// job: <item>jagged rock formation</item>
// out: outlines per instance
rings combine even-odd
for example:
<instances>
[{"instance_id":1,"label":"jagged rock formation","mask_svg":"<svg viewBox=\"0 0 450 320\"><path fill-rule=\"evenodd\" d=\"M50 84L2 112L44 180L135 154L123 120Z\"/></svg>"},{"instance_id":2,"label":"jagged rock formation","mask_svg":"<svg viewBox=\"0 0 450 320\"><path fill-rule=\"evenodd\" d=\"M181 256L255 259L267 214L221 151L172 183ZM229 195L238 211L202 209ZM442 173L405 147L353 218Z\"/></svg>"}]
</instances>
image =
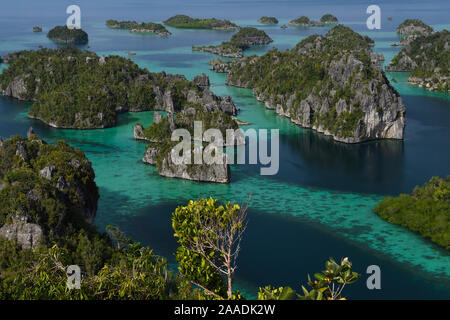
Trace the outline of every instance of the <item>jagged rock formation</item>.
<instances>
[{"instance_id":1,"label":"jagged rock formation","mask_svg":"<svg viewBox=\"0 0 450 320\"><path fill-rule=\"evenodd\" d=\"M60 141L57 145L48 145L35 134L31 127L26 137L14 136L0 144L0 200L0 235L10 240L17 241L24 249L33 249L37 247L45 236L62 234L68 222L84 219L87 223L92 224L96 215L97 203L99 196L97 187L94 180L95 176L91 164L80 150L75 149Z\"/></svg>"},{"instance_id":2,"label":"jagged rock formation","mask_svg":"<svg viewBox=\"0 0 450 320\"><path fill-rule=\"evenodd\" d=\"M202 75L197 75L193 80L194 83L199 86L206 87L210 86L210 80L208 76L204 73L200 74Z\"/></svg>"},{"instance_id":3,"label":"jagged rock formation","mask_svg":"<svg viewBox=\"0 0 450 320\"><path fill-rule=\"evenodd\" d=\"M88 43L88 35L84 30L75 28L71 29L66 26L56 26L48 32L47 37L53 41L57 43L64 44L69 44L82 45Z\"/></svg>"},{"instance_id":4,"label":"jagged rock formation","mask_svg":"<svg viewBox=\"0 0 450 320\"><path fill-rule=\"evenodd\" d=\"M324 26L324 23L322 22L314 21L305 16L302 16L298 18L290 21L289 24L289 25L293 26L308 27L320 27Z\"/></svg>"},{"instance_id":5,"label":"jagged rock formation","mask_svg":"<svg viewBox=\"0 0 450 320\"><path fill-rule=\"evenodd\" d=\"M157 148L149 146L142 160L145 163L158 166L158 173L162 176L172 178L177 178L202 182L226 183L230 183L230 168L226 161L226 156L224 153L220 164L175 164L172 159L170 150L167 154L160 154L162 152Z\"/></svg>"},{"instance_id":6,"label":"jagged rock formation","mask_svg":"<svg viewBox=\"0 0 450 320\"><path fill-rule=\"evenodd\" d=\"M33 32L37 33L42 32L42 28L38 26L34 26L33 28Z\"/></svg>"},{"instance_id":7,"label":"jagged rock formation","mask_svg":"<svg viewBox=\"0 0 450 320\"><path fill-rule=\"evenodd\" d=\"M198 86L181 75L171 75L164 72L152 73L140 68L129 60L118 56L100 57L91 52L66 47L54 50L44 49L36 51L24 51L6 56L10 66L0 76L0 91L3 95L34 102L29 112L29 117L38 119L53 127L62 128L92 129L116 126L117 114L129 111L134 112L156 110L172 112L182 110L186 101L207 104L206 108L210 110L218 109L236 115L236 107L229 97L223 98L216 96L207 88Z\"/></svg>"},{"instance_id":8,"label":"jagged rock formation","mask_svg":"<svg viewBox=\"0 0 450 320\"><path fill-rule=\"evenodd\" d=\"M409 76L409 82L428 89L429 90L437 90L445 92L450 92L450 45L449 47L450 33L446 30L426 35L416 35L392 60L389 66L385 67L387 71L396 71L411 72ZM421 26L420 26L420 30L428 30Z\"/></svg>"},{"instance_id":9,"label":"jagged rock formation","mask_svg":"<svg viewBox=\"0 0 450 320\"><path fill-rule=\"evenodd\" d=\"M336 26L329 31L325 37L318 35L311 36L301 42L292 50L281 52L275 49L262 56L253 56L229 63L224 69L230 70L226 80L228 85L253 89L254 94L258 100L265 102L266 107L275 110L277 114L288 117L295 123L331 136L337 141L348 143L354 143L378 139L403 139L405 123L405 108L399 95L390 85L383 72L380 62L381 57L374 55L370 49L368 39L343 26Z\"/></svg>"},{"instance_id":10,"label":"jagged rock formation","mask_svg":"<svg viewBox=\"0 0 450 320\"><path fill-rule=\"evenodd\" d=\"M433 33L433 28L427 25L420 20L416 19L406 19L404 22L399 25L396 31L398 34L406 36L425 36L429 35Z\"/></svg>"}]
</instances>

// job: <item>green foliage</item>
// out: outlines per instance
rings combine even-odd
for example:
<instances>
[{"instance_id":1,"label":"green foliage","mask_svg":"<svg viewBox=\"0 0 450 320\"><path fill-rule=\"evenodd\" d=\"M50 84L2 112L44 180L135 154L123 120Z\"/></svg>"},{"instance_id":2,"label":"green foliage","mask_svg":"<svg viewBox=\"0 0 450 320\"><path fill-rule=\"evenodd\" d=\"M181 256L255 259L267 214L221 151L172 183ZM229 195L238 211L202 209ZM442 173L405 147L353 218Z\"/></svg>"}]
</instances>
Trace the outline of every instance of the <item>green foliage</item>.
<instances>
[{"instance_id":1,"label":"green foliage","mask_svg":"<svg viewBox=\"0 0 450 320\"><path fill-rule=\"evenodd\" d=\"M70 47L66 47L53 50L47 49L19 52L12 61L10 65L0 76L0 89L4 89L18 77L23 77L26 81L27 92L20 99L35 101L29 112L30 116L58 127L84 129L110 127L116 124L117 113L132 110L137 110L141 111L154 110L156 106L154 87L158 87L162 92L171 88L175 109L180 110L186 102L186 93L190 90L199 90L196 85L182 78L171 77L163 73L152 73L139 67L130 60L117 56L109 56L104 63L99 63L99 57L94 53Z\"/></svg>"},{"instance_id":2,"label":"green foliage","mask_svg":"<svg viewBox=\"0 0 450 320\"><path fill-rule=\"evenodd\" d=\"M171 33L161 24L150 22L144 22L140 24L135 21L119 21L111 19L106 21L106 25L110 28L117 29L125 29L132 30L135 32L152 32L163 35L168 35Z\"/></svg>"},{"instance_id":3,"label":"green foliage","mask_svg":"<svg viewBox=\"0 0 450 320\"><path fill-rule=\"evenodd\" d=\"M418 19L407 19L399 25L397 29L397 32L399 32L404 28L410 26L420 27L425 29L426 31L430 33L433 32L433 28L429 26L422 21Z\"/></svg>"},{"instance_id":4,"label":"green foliage","mask_svg":"<svg viewBox=\"0 0 450 320\"><path fill-rule=\"evenodd\" d=\"M106 21L106 26L116 29L131 29L137 26L139 24L135 21L121 21L110 19Z\"/></svg>"},{"instance_id":5,"label":"green foliage","mask_svg":"<svg viewBox=\"0 0 450 320\"><path fill-rule=\"evenodd\" d=\"M0 191L0 226L11 219L11 214L26 215L30 223L37 223L42 227L49 240L56 240L63 229L62 225L78 223L80 219L79 211L86 207L95 208L99 196L97 187L94 180L95 175L90 164L81 150L75 149L60 141L55 145L48 145L35 135L27 139L18 136L14 136L4 142L0 149L0 179L4 184ZM50 181L40 176L40 170L50 166L54 167L54 175ZM27 157L26 161L16 154L19 148L23 149ZM66 186L63 190L56 187L58 180L63 180ZM80 193L79 189L86 191L85 195Z\"/></svg>"},{"instance_id":6,"label":"green foliage","mask_svg":"<svg viewBox=\"0 0 450 320\"><path fill-rule=\"evenodd\" d=\"M56 26L48 32L47 36L52 40L58 43L73 44L86 44L88 41L88 35L84 30L75 28L71 29L66 26Z\"/></svg>"},{"instance_id":7,"label":"green foliage","mask_svg":"<svg viewBox=\"0 0 450 320\"><path fill-rule=\"evenodd\" d=\"M239 27L235 24L227 20L219 20L214 18L208 19L202 19L192 18L186 15L176 15L164 21L164 25L165 24L172 27L179 28L202 29L238 29Z\"/></svg>"},{"instance_id":8,"label":"green foliage","mask_svg":"<svg viewBox=\"0 0 450 320\"><path fill-rule=\"evenodd\" d=\"M391 197L387 197L380 202L374 210L380 217L391 223L407 227L411 230L416 232L448 250L450 249L450 176L444 179L436 177L431 178L430 181L421 186L417 186L414 190L411 195L403 194L395 198Z\"/></svg>"},{"instance_id":9,"label":"green foliage","mask_svg":"<svg viewBox=\"0 0 450 320\"><path fill-rule=\"evenodd\" d=\"M308 24L310 23L310 19L306 16L302 16L298 18L291 21L292 23L301 24Z\"/></svg>"},{"instance_id":10,"label":"green foliage","mask_svg":"<svg viewBox=\"0 0 450 320\"><path fill-rule=\"evenodd\" d=\"M308 285L312 288L309 290L302 286L303 295L297 294L291 287L281 287L277 289L270 286L259 288L258 296L258 300L292 300L297 297L300 300L345 300L342 293L345 286L356 282L360 275L352 270L352 265L348 258L342 259L340 264L336 263L335 259L331 258L325 264L326 270L323 271L314 275L315 280L313 282L308 274Z\"/></svg>"},{"instance_id":11,"label":"green foliage","mask_svg":"<svg viewBox=\"0 0 450 320\"><path fill-rule=\"evenodd\" d=\"M255 28L251 27L245 27L240 29L237 33L233 35L230 41L222 42L219 46L199 47L193 47L194 50L200 50L216 48L220 52L219 54L223 56L238 54L242 55L242 51L247 49L254 45L258 44L269 43L273 41L263 30L259 30Z\"/></svg>"},{"instance_id":12,"label":"green foliage","mask_svg":"<svg viewBox=\"0 0 450 320\"><path fill-rule=\"evenodd\" d=\"M292 288L288 287L272 288L271 286L267 286L263 288L259 288L258 296L258 300L293 300L296 294L294 290Z\"/></svg>"},{"instance_id":13,"label":"green foliage","mask_svg":"<svg viewBox=\"0 0 450 320\"><path fill-rule=\"evenodd\" d=\"M178 275L174 275L168 268L166 260L154 254L152 250L142 247L138 242L122 250L115 249L111 257L98 263L96 272L89 271L82 277L80 290L69 290L66 284L67 280L66 267L74 264L82 266L85 261L72 256L69 250L62 248L57 245L47 248L41 248L35 251L27 250L22 250L12 243L0 238L0 269L2 273L0 277L0 299L23 300L119 300L170 299L186 299L201 298L200 292L192 289L190 283ZM90 253L86 248L83 253L95 255L97 252ZM112 249L106 245L97 249Z\"/></svg>"}]
</instances>

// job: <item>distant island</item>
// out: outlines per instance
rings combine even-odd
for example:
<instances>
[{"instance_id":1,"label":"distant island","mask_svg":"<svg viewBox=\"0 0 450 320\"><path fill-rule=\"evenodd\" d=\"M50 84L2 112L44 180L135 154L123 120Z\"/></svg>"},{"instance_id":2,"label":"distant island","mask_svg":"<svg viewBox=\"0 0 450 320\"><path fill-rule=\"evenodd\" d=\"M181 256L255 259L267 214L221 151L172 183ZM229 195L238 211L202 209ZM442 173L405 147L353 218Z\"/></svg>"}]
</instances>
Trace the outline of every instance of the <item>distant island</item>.
<instances>
[{"instance_id":1,"label":"distant island","mask_svg":"<svg viewBox=\"0 0 450 320\"><path fill-rule=\"evenodd\" d=\"M176 15L164 21L164 24L175 28L205 29L220 30L236 30L240 27L233 23L228 20L221 20L213 18L208 19L204 19L192 18L186 15Z\"/></svg>"},{"instance_id":2,"label":"distant island","mask_svg":"<svg viewBox=\"0 0 450 320\"><path fill-rule=\"evenodd\" d=\"M326 14L321 17L320 22L324 24L334 24L338 23L338 19L333 15L331 14Z\"/></svg>"},{"instance_id":3,"label":"distant island","mask_svg":"<svg viewBox=\"0 0 450 320\"><path fill-rule=\"evenodd\" d=\"M266 24L278 24L278 22L279 22L277 18L273 17L264 16L262 17L258 20L259 23Z\"/></svg>"},{"instance_id":4,"label":"distant island","mask_svg":"<svg viewBox=\"0 0 450 320\"><path fill-rule=\"evenodd\" d=\"M36 33L42 32L42 28L38 26L34 26L33 28L33 32L37 32Z\"/></svg>"},{"instance_id":5,"label":"distant island","mask_svg":"<svg viewBox=\"0 0 450 320\"><path fill-rule=\"evenodd\" d=\"M411 195L406 194L402 194L397 197L388 197L381 201L379 205L374 210L380 217L394 224L403 226L417 233L450 251L450 175L445 178L432 177L429 182L415 188Z\"/></svg>"},{"instance_id":6,"label":"distant island","mask_svg":"<svg viewBox=\"0 0 450 320\"><path fill-rule=\"evenodd\" d=\"M403 42L404 46L400 52L393 58L389 66L385 67L387 71L391 71L410 72L408 81L413 84L432 90L450 92L450 49L449 45L450 35L448 31L434 32L432 28L425 25L420 20L407 20L399 26L398 31L405 35L409 36L407 43Z\"/></svg>"},{"instance_id":7,"label":"distant island","mask_svg":"<svg viewBox=\"0 0 450 320\"><path fill-rule=\"evenodd\" d=\"M130 60L119 56L100 57L90 51L83 51L73 47L64 47L57 49L43 49L35 51L22 51L9 56L9 67L0 74L0 91L3 95L33 102L29 112L29 117L38 119L51 126L57 128L92 129L116 126L118 113L129 111L133 112L153 110L161 110L173 112L183 109L188 102L208 105L209 110L221 110L235 116L236 108L230 97L225 99L215 95L206 88L199 86L180 75L169 75L165 73L152 73L139 67Z\"/></svg>"},{"instance_id":8,"label":"distant island","mask_svg":"<svg viewBox=\"0 0 450 320\"><path fill-rule=\"evenodd\" d=\"M69 44L82 45L88 43L88 34L81 29L77 29L75 28L71 29L66 26L56 26L48 32L47 37L53 41L57 43L64 44Z\"/></svg>"},{"instance_id":9,"label":"distant island","mask_svg":"<svg viewBox=\"0 0 450 320\"><path fill-rule=\"evenodd\" d=\"M325 25L323 22L314 21L310 20L307 16L302 16L298 18L290 21L289 24L289 25L293 26L310 27L321 27Z\"/></svg>"},{"instance_id":10,"label":"distant island","mask_svg":"<svg viewBox=\"0 0 450 320\"><path fill-rule=\"evenodd\" d=\"M145 23L140 23L140 24L135 21L128 21L106 20L106 24L109 28L116 29L126 29L131 31L129 32L140 33L153 33L157 34L161 36L168 36L172 34L161 24L151 22Z\"/></svg>"},{"instance_id":11,"label":"distant island","mask_svg":"<svg viewBox=\"0 0 450 320\"><path fill-rule=\"evenodd\" d=\"M243 51L249 48L254 45L265 45L274 41L263 31L255 28L250 27L246 27L240 29L236 34L232 36L231 40L223 43L217 46L191 47L195 51L200 51L213 53L224 57L235 58L243 58Z\"/></svg>"},{"instance_id":12,"label":"distant island","mask_svg":"<svg viewBox=\"0 0 450 320\"><path fill-rule=\"evenodd\" d=\"M290 118L293 122L306 128L311 128L319 132L332 136L334 140L346 143L357 143L370 140L383 139L403 139L405 123L405 107L400 96L389 83L384 74L380 62L382 57L372 52L369 45L371 40L358 34L346 26L339 25L332 28L325 36L313 35L303 40L291 50L281 51L274 49L261 56L254 55L230 62L216 61L211 63L211 69L228 73L226 83L233 86L251 89L258 100L264 102L267 108L275 110L277 114Z\"/></svg>"}]
</instances>

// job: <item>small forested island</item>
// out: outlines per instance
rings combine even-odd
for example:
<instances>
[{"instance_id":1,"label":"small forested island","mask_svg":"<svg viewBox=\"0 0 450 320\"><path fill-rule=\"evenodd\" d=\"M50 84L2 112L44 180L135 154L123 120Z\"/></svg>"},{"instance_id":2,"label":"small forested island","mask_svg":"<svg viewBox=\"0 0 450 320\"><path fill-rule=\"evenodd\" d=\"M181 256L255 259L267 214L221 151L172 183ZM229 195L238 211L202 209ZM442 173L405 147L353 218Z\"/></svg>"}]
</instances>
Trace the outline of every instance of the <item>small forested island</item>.
<instances>
[{"instance_id":1,"label":"small forested island","mask_svg":"<svg viewBox=\"0 0 450 320\"><path fill-rule=\"evenodd\" d=\"M319 27L324 26L324 23L322 22L314 21L310 20L307 16L302 16L298 18L290 21L289 24L289 25L293 26L310 27Z\"/></svg>"},{"instance_id":2,"label":"small forested island","mask_svg":"<svg viewBox=\"0 0 450 320\"><path fill-rule=\"evenodd\" d=\"M243 58L243 51L249 48L254 45L265 45L274 41L263 31L255 28L250 27L246 27L240 29L236 34L232 36L231 40L223 43L217 46L191 47L195 51L200 51L213 53L224 57L235 58Z\"/></svg>"},{"instance_id":3,"label":"small forested island","mask_svg":"<svg viewBox=\"0 0 450 320\"><path fill-rule=\"evenodd\" d=\"M392 60L389 66L385 67L387 71L397 71L410 72L408 81L413 84L432 90L436 90L446 92L450 92L450 45L449 47L450 33L446 30L423 36L418 36L402 49Z\"/></svg>"},{"instance_id":4,"label":"small forested island","mask_svg":"<svg viewBox=\"0 0 450 320\"><path fill-rule=\"evenodd\" d=\"M48 32L47 37L56 43L65 44L83 45L88 43L88 34L81 29L73 28L72 29L65 26L56 26Z\"/></svg>"},{"instance_id":5,"label":"small forested island","mask_svg":"<svg viewBox=\"0 0 450 320\"><path fill-rule=\"evenodd\" d=\"M416 19L407 19L399 25L396 31L400 35L401 39L400 44L406 46L412 41L421 36L426 36L431 34L434 32L433 28L427 25L420 20Z\"/></svg>"},{"instance_id":6,"label":"small forested island","mask_svg":"<svg viewBox=\"0 0 450 320\"><path fill-rule=\"evenodd\" d=\"M153 33L157 34L161 36L168 36L172 34L161 24L151 22L145 23L140 23L140 24L135 21L128 21L106 20L106 24L109 28L116 29L126 29L136 33Z\"/></svg>"},{"instance_id":7,"label":"small forested island","mask_svg":"<svg viewBox=\"0 0 450 320\"><path fill-rule=\"evenodd\" d=\"M278 22L279 22L277 18L273 17L264 16L262 17L258 20L259 23L266 24L278 24Z\"/></svg>"},{"instance_id":8,"label":"small forested island","mask_svg":"<svg viewBox=\"0 0 450 320\"><path fill-rule=\"evenodd\" d=\"M413 191L411 195L406 194L402 194L397 197L389 197L384 199L380 203L374 210L380 217L391 223L404 226L416 232L448 250L450 250L450 175L444 179L437 177L432 178L422 186L417 186Z\"/></svg>"},{"instance_id":9,"label":"small forested island","mask_svg":"<svg viewBox=\"0 0 450 320\"><path fill-rule=\"evenodd\" d=\"M321 17L320 22L324 24L334 24L338 23L338 19L333 15L331 14L326 14Z\"/></svg>"},{"instance_id":10,"label":"small forested island","mask_svg":"<svg viewBox=\"0 0 450 320\"><path fill-rule=\"evenodd\" d=\"M192 18L186 15L177 15L170 18L163 22L166 25L176 28L204 29L221 30L236 30L240 27L233 23L228 20L220 20L215 18L203 19L196 18Z\"/></svg>"},{"instance_id":11,"label":"small forested island","mask_svg":"<svg viewBox=\"0 0 450 320\"><path fill-rule=\"evenodd\" d=\"M99 196L92 167L82 151L73 148L61 140L54 145L49 145L30 130L27 137L14 136L5 141L0 139L0 300L42 299L46 300L75 299L189 299L200 298L198 290L191 289L188 280L169 271L166 260L154 254L150 249L133 242L114 227L107 227L108 234L98 232L93 225ZM83 275L81 290L67 290L67 268L71 265L81 265Z\"/></svg>"},{"instance_id":12,"label":"small forested island","mask_svg":"<svg viewBox=\"0 0 450 320\"><path fill-rule=\"evenodd\" d=\"M226 135L226 129L238 130L238 123L229 115L218 110L211 112L205 109L199 104L191 103L183 110L174 114L169 112L167 117L163 118L159 113L155 112L152 124L147 128L143 128L141 124L136 124L134 130L134 137L138 140L144 140L150 142L144 155L142 161L151 165L156 165L159 175L171 178L177 178L205 182L226 183L230 183L231 173L230 167L227 163L225 154L221 155L221 163L208 164L204 161L200 164L195 164L193 154L191 152L191 163L187 163L177 164L172 161L171 152L173 147L178 144L171 141L172 132L176 129L180 128L188 130L193 137L194 135L194 121L202 121L203 131L212 128L220 129L224 138ZM243 135L238 135L232 144L244 144L245 142ZM203 142L197 141L197 146ZM195 144L192 144L192 150L194 150Z\"/></svg>"},{"instance_id":13,"label":"small forested island","mask_svg":"<svg viewBox=\"0 0 450 320\"><path fill-rule=\"evenodd\" d=\"M38 26L34 26L33 28L33 32L37 32L36 33L42 32L42 28Z\"/></svg>"},{"instance_id":14,"label":"small forested island","mask_svg":"<svg viewBox=\"0 0 450 320\"><path fill-rule=\"evenodd\" d=\"M8 56L9 67L0 74L0 92L5 96L34 102L29 111L29 117L38 119L53 127L60 128L91 129L115 126L118 113L130 111L135 112L153 110L175 111L182 109L187 102L201 101L212 110L217 109L235 116L236 108L230 97L225 99L216 96L206 88L198 86L181 75L172 75L164 73L152 73L145 69L140 68L130 60L119 56L99 57L94 53L71 47L63 47L56 49L43 49L35 51L22 51Z\"/></svg>"},{"instance_id":15,"label":"small forested island","mask_svg":"<svg viewBox=\"0 0 450 320\"><path fill-rule=\"evenodd\" d=\"M277 114L288 117L295 123L307 128L311 128L327 135L331 135L337 142L354 143L379 139L403 139L405 123L405 108L399 95L386 79L380 63L381 57L371 51L369 40L345 26L339 25L332 28L325 36L313 35L303 40L291 50L281 51L274 49L262 56L251 56L231 62L216 61L210 65L212 69L228 73L226 82L228 85L252 89L257 99L264 102L267 108L275 110Z\"/></svg>"}]
</instances>

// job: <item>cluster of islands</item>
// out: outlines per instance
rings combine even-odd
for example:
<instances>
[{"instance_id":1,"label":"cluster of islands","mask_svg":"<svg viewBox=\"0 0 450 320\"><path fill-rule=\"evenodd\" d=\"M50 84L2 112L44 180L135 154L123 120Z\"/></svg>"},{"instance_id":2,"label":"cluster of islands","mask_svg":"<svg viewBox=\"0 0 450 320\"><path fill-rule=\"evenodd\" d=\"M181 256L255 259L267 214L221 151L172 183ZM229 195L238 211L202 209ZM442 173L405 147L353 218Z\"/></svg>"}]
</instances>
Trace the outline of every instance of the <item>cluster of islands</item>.
<instances>
[{"instance_id":1,"label":"cluster of islands","mask_svg":"<svg viewBox=\"0 0 450 320\"><path fill-rule=\"evenodd\" d=\"M155 166L161 176L206 182L231 183L231 170L226 161L222 164L178 164L173 162L170 153L175 143L169 138L175 129L182 128L193 134L193 121L202 121L204 129L218 128L222 131L239 129L238 108L230 97L219 97L209 89L210 81L206 74L198 75L191 82L181 75L149 72L128 59L117 56L99 56L95 53L66 45L88 43L88 35L84 30L57 26L49 31L48 37L63 46L53 49L28 50L6 54L0 61L8 64L0 76L0 94L33 103L27 115L55 128L94 129L116 126L118 114L126 112L154 111L153 122L148 128L135 124L133 138L147 144L146 152L142 156L142 162ZM191 18L180 14L163 22L169 27L235 31L230 40L217 46L192 47L194 51L207 52L234 59L230 61L210 60L210 70L227 74L226 85L252 89L255 98L280 115L305 128L310 128L343 143L357 143L382 139L403 139L406 121L406 108L399 94L389 83L382 66L383 56L372 52L373 40L339 24L336 17L328 13L317 22L303 16L290 22L290 26L309 27L330 26L326 35L311 35L289 50L281 51L275 48L262 55L244 56L244 50L256 45L267 45L273 41L264 31L249 27L241 27L227 20ZM95 218L99 196L92 167L82 151L73 148L62 142L50 146L30 129L26 138L14 136L4 142L0 137L0 235L13 243L0 239L1 250L11 253L9 263L0 258L1 266L18 264L20 250L39 249L51 255L51 244L57 243L63 251L76 252L66 260L86 266L92 282L92 298L106 298L94 289L103 266L108 265L112 268L123 268L123 261L133 261L141 248L139 244L127 243L134 251L123 250L113 245L107 235L98 233L91 225ZM402 48L387 67L386 71L409 71L409 82L430 89L449 93L449 34L447 30L436 32L421 21L408 19L397 28ZM421 234L446 249L450 249L450 176L444 179L435 177L423 186L415 189L412 194L383 200L375 209L376 214L390 222L405 226ZM156 279L163 279L163 286L153 298L188 298L199 292L181 286L184 277L167 276L166 262L148 252L153 264L161 263ZM105 23L109 28L167 36L171 34L162 24L109 20ZM260 24L278 24L276 17L261 17ZM223 148L245 144L244 137L236 137L235 142ZM87 254L93 250L103 252L99 259ZM111 229L111 235L120 236L119 230ZM41 32L42 28L36 26L33 32ZM28 263L37 257L30 254ZM4 281L16 281L11 277Z\"/></svg>"}]
</instances>

